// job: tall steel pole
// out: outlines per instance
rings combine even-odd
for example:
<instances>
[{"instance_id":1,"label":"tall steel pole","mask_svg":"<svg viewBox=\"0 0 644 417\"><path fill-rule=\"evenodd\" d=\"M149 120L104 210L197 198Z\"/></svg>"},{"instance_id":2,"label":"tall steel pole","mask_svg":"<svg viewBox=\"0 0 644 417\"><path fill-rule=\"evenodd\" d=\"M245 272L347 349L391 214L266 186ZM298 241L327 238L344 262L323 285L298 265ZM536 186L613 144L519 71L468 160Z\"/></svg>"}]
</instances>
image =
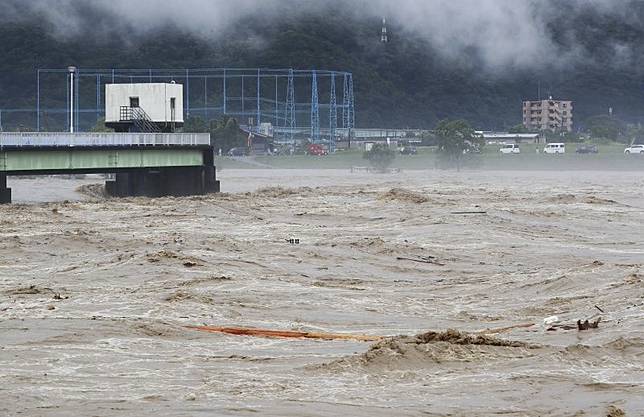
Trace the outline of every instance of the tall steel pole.
<instances>
[{"instance_id":1,"label":"tall steel pole","mask_svg":"<svg viewBox=\"0 0 644 417\"><path fill-rule=\"evenodd\" d=\"M37 130L39 133L40 129L40 69L38 69L37 72ZM1 123L0 125L0 132L1 130Z\"/></svg>"},{"instance_id":2,"label":"tall steel pole","mask_svg":"<svg viewBox=\"0 0 644 417\"><path fill-rule=\"evenodd\" d=\"M261 122L261 108L260 99L261 79L260 70L258 67L257 74L257 93L256 97L257 101L256 119L256 126L258 132L259 130L259 126Z\"/></svg>"},{"instance_id":3,"label":"tall steel pole","mask_svg":"<svg viewBox=\"0 0 644 417\"><path fill-rule=\"evenodd\" d=\"M297 123L296 117L295 96L294 73L293 69L289 69L287 88L286 104L285 113L285 125L288 129L287 133L289 140L293 145L293 149L295 148L295 144L294 133Z\"/></svg>"},{"instance_id":4,"label":"tall steel pole","mask_svg":"<svg viewBox=\"0 0 644 417\"><path fill-rule=\"evenodd\" d=\"M329 125L329 130L330 134L329 137L330 141L331 151L335 150L336 133L337 125L337 108L336 85L336 75L334 71L331 75L331 93L330 102Z\"/></svg>"},{"instance_id":5,"label":"tall steel pole","mask_svg":"<svg viewBox=\"0 0 644 417\"><path fill-rule=\"evenodd\" d=\"M349 128L349 117L348 119L349 111L349 93L348 78L348 74L345 72L343 80L343 95L342 118L342 128Z\"/></svg>"},{"instance_id":6,"label":"tall steel pole","mask_svg":"<svg viewBox=\"0 0 644 417\"><path fill-rule=\"evenodd\" d=\"M70 133L74 133L74 125L75 93L74 89L75 85L75 74L77 69L73 66L69 66L68 69L70 81L69 89L70 103L69 112L70 116L70 123L69 125Z\"/></svg>"},{"instance_id":7,"label":"tall steel pole","mask_svg":"<svg viewBox=\"0 0 644 417\"><path fill-rule=\"evenodd\" d=\"M78 68L75 72L74 78L75 84L74 83L75 99L74 115L75 127L76 132L80 131L80 71Z\"/></svg>"},{"instance_id":8,"label":"tall steel pole","mask_svg":"<svg viewBox=\"0 0 644 417\"><path fill-rule=\"evenodd\" d=\"M312 82L311 105L311 139L313 143L318 143L320 140L320 127L319 104L317 74L315 70L313 70L312 75Z\"/></svg>"},{"instance_id":9,"label":"tall steel pole","mask_svg":"<svg viewBox=\"0 0 644 417\"><path fill-rule=\"evenodd\" d=\"M190 115L190 80L189 69L185 69L186 85L186 116L189 117Z\"/></svg>"},{"instance_id":10,"label":"tall steel pole","mask_svg":"<svg viewBox=\"0 0 644 417\"><path fill-rule=\"evenodd\" d=\"M227 111L227 73L225 68L223 71L223 114L226 115Z\"/></svg>"},{"instance_id":11,"label":"tall steel pole","mask_svg":"<svg viewBox=\"0 0 644 417\"><path fill-rule=\"evenodd\" d=\"M207 100L207 76L204 76L204 110L205 120L207 123L208 119L208 115Z\"/></svg>"},{"instance_id":12,"label":"tall steel pole","mask_svg":"<svg viewBox=\"0 0 644 417\"><path fill-rule=\"evenodd\" d=\"M279 123L278 116L278 78L276 75L275 80L275 98L274 117L274 126L278 128Z\"/></svg>"},{"instance_id":13,"label":"tall steel pole","mask_svg":"<svg viewBox=\"0 0 644 417\"><path fill-rule=\"evenodd\" d=\"M96 79L97 82L96 87L96 120L97 124L100 118L100 113L101 93L100 89L101 83L101 78L100 74L97 74Z\"/></svg>"},{"instance_id":14,"label":"tall steel pole","mask_svg":"<svg viewBox=\"0 0 644 417\"><path fill-rule=\"evenodd\" d=\"M349 127L350 129L355 127L355 104L354 85L353 78L352 74L350 74L349 79L349 89L350 109L350 114L349 121L350 125Z\"/></svg>"}]
</instances>

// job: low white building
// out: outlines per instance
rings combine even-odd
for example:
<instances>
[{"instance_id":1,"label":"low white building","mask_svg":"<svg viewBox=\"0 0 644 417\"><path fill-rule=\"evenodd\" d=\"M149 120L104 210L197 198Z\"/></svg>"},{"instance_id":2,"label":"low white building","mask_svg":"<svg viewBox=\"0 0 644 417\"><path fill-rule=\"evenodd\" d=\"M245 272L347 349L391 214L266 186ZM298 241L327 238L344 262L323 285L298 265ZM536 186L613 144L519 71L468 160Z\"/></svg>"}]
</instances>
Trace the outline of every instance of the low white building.
<instances>
[{"instance_id":1,"label":"low white building","mask_svg":"<svg viewBox=\"0 0 644 417\"><path fill-rule=\"evenodd\" d=\"M522 143L545 143L545 138L539 133L513 133L503 132L481 131L476 131L475 133L482 136L486 143L487 144L506 144L513 143L517 144Z\"/></svg>"},{"instance_id":2,"label":"low white building","mask_svg":"<svg viewBox=\"0 0 644 417\"><path fill-rule=\"evenodd\" d=\"M118 131L128 131L136 120L144 119L162 131L172 131L176 127L182 126L184 121L183 106L183 85L172 83L137 83L133 84L106 84L105 89L105 104L106 126L113 128Z\"/></svg>"}]
</instances>

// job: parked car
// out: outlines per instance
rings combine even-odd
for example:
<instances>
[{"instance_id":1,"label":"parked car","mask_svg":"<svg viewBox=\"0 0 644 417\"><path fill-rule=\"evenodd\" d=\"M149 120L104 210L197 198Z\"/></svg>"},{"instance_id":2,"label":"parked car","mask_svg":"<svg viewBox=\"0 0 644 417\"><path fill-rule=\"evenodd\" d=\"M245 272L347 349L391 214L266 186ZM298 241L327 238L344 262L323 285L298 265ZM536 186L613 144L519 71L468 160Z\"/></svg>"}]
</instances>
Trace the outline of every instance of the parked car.
<instances>
[{"instance_id":1,"label":"parked car","mask_svg":"<svg viewBox=\"0 0 644 417\"><path fill-rule=\"evenodd\" d=\"M399 151L401 155L416 155L417 153L417 149L416 147L407 145L408 146L403 146Z\"/></svg>"},{"instance_id":2,"label":"parked car","mask_svg":"<svg viewBox=\"0 0 644 417\"><path fill-rule=\"evenodd\" d=\"M293 146L289 145L284 145L277 147L274 153L276 155L281 155L279 156L286 155L292 155L295 153L295 149Z\"/></svg>"},{"instance_id":3,"label":"parked car","mask_svg":"<svg viewBox=\"0 0 644 417\"><path fill-rule=\"evenodd\" d=\"M587 144L580 144L582 145L578 145L576 149L576 153L581 154L597 154L598 150L597 145Z\"/></svg>"},{"instance_id":4,"label":"parked car","mask_svg":"<svg viewBox=\"0 0 644 417\"><path fill-rule=\"evenodd\" d=\"M565 152L565 143L548 143L544 148L543 152L546 154L564 154Z\"/></svg>"},{"instance_id":5,"label":"parked car","mask_svg":"<svg viewBox=\"0 0 644 417\"><path fill-rule=\"evenodd\" d=\"M323 156L328 155L328 151L322 145L316 144L311 144L308 146L307 153L310 155L319 156Z\"/></svg>"},{"instance_id":6,"label":"parked car","mask_svg":"<svg viewBox=\"0 0 644 417\"><path fill-rule=\"evenodd\" d=\"M631 154L644 154L644 144L636 144L638 145L633 145L629 147L627 147L624 151L624 153L628 155Z\"/></svg>"},{"instance_id":7,"label":"parked car","mask_svg":"<svg viewBox=\"0 0 644 417\"><path fill-rule=\"evenodd\" d=\"M236 148L232 148L228 151L227 155L233 157L246 156L247 154L247 150L244 148L238 147Z\"/></svg>"},{"instance_id":8,"label":"parked car","mask_svg":"<svg viewBox=\"0 0 644 417\"><path fill-rule=\"evenodd\" d=\"M505 144L500 148L500 152L503 154L516 154L520 153L520 149L518 144Z\"/></svg>"}]
</instances>

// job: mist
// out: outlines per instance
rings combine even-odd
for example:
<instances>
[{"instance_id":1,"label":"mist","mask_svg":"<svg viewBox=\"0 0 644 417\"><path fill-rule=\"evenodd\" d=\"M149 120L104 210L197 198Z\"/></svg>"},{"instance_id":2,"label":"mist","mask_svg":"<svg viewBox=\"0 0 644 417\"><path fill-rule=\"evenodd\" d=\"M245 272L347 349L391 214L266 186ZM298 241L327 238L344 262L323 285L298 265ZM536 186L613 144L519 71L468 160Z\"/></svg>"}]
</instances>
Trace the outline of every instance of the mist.
<instances>
[{"instance_id":1,"label":"mist","mask_svg":"<svg viewBox=\"0 0 644 417\"><path fill-rule=\"evenodd\" d=\"M375 34L379 29L376 18L387 17L393 36L415 36L424 40L441 58L454 60L475 58L482 68L493 71L533 68L547 63L552 66L563 66L592 60L593 56L580 47L573 30L562 30L555 34L551 26L553 19L561 14L564 7L571 18L581 13L592 13L603 18L616 18L627 24L636 23L639 15L631 12L632 0L572 0L564 3L552 0L400 0L318 0L184 0L180 2L168 2L160 0L58 0L54 8L50 0L10 0L0 20L20 20L35 14L40 15L50 23L56 35L61 37L76 36L88 30L96 31L125 30L134 35L149 34L169 25L212 41L242 25L247 17L259 17L268 21L285 16L296 17L301 14L323 14L333 8L356 19L373 19ZM617 41L612 47L614 58L610 61L627 66L632 56L631 46ZM88 9L94 10L95 14L116 23L97 27L86 18Z\"/></svg>"}]
</instances>

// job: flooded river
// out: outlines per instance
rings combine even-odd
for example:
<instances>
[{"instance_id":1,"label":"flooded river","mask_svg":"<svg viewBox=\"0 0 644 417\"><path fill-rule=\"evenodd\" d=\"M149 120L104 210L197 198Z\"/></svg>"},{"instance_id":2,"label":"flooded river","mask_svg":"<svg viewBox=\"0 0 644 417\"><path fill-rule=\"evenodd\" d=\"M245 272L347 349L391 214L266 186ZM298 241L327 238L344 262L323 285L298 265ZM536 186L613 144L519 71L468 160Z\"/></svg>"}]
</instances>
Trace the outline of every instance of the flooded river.
<instances>
[{"instance_id":1,"label":"flooded river","mask_svg":"<svg viewBox=\"0 0 644 417\"><path fill-rule=\"evenodd\" d=\"M210 416L214 415L333 416L569 416L642 415L644 403L644 179L639 172L463 172L415 171L384 175L332 170L223 170L219 175L224 193L205 197L97 200L74 190L98 179L13 179L10 185L19 204L0 206L0 414L9 416ZM398 337L378 342L267 339L197 332L186 325L236 326ZM576 321L600 319L597 329L578 331Z\"/></svg>"}]
</instances>

